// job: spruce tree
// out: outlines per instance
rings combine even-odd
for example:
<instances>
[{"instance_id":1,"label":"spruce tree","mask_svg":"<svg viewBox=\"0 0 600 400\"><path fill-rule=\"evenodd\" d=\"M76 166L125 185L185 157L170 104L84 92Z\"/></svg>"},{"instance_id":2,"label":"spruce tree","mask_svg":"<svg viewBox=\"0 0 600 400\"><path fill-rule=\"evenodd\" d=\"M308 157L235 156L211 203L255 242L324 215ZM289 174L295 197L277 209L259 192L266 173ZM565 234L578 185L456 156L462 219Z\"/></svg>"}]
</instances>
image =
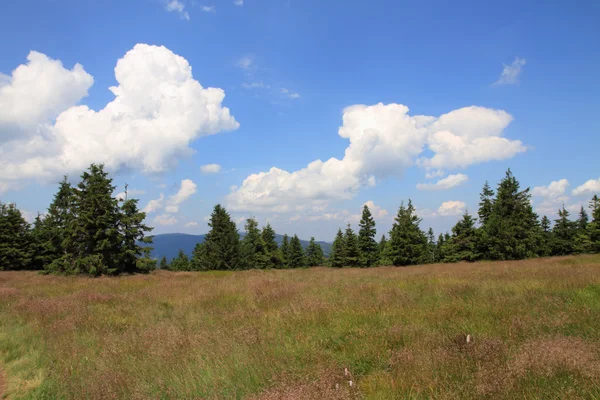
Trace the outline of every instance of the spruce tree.
<instances>
[{"instance_id":1,"label":"spruce tree","mask_svg":"<svg viewBox=\"0 0 600 400\"><path fill-rule=\"evenodd\" d=\"M509 169L499 184L492 207L492 211L483 225L479 237L479 243L485 243L485 247L479 249L484 258L494 260L514 260L532 257L536 256L538 251L537 247L540 230L537 216L531 207L529 188L521 191L519 183Z\"/></svg>"},{"instance_id":2,"label":"spruce tree","mask_svg":"<svg viewBox=\"0 0 600 400\"><path fill-rule=\"evenodd\" d=\"M171 261L170 266L170 270L173 271L190 271L191 267L189 258L185 252L181 249L178 252L178 256Z\"/></svg>"},{"instance_id":3,"label":"spruce tree","mask_svg":"<svg viewBox=\"0 0 600 400\"><path fill-rule=\"evenodd\" d=\"M449 242L446 243L445 256L444 261L448 262L467 261L471 262L477 260L478 257L477 250L475 221L471 215L466 212L461 219L452 229L452 236Z\"/></svg>"},{"instance_id":4,"label":"spruce tree","mask_svg":"<svg viewBox=\"0 0 600 400\"><path fill-rule=\"evenodd\" d=\"M281 247L280 252L281 250L282 262L282 267L287 268L291 267L290 266L290 251L289 238L287 234L284 234L282 241Z\"/></svg>"},{"instance_id":5,"label":"spruce tree","mask_svg":"<svg viewBox=\"0 0 600 400\"><path fill-rule=\"evenodd\" d=\"M276 234L270 224L267 224L263 229L261 233L262 239L264 243L265 248L267 257L267 262L266 266L270 268L280 268L283 263L281 252L278 247L276 239Z\"/></svg>"},{"instance_id":6,"label":"spruce tree","mask_svg":"<svg viewBox=\"0 0 600 400\"><path fill-rule=\"evenodd\" d=\"M361 260L360 256L360 252L357 238L349 223L344 235L344 256L345 266L354 267L360 266Z\"/></svg>"},{"instance_id":7,"label":"spruce tree","mask_svg":"<svg viewBox=\"0 0 600 400\"><path fill-rule=\"evenodd\" d=\"M208 263L208 259L206 253L206 247L204 242L198 242L195 246L190 259L190 271L205 271L210 269L210 265Z\"/></svg>"},{"instance_id":8,"label":"spruce tree","mask_svg":"<svg viewBox=\"0 0 600 400\"><path fill-rule=\"evenodd\" d=\"M576 223L569 220L570 213L567 211L564 206L558 210L558 219L556 219L553 229L552 255L568 255L573 253L575 249L574 247L574 243L577 227Z\"/></svg>"},{"instance_id":9,"label":"spruce tree","mask_svg":"<svg viewBox=\"0 0 600 400\"><path fill-rule=\"evenodd\" d=\"M576 229L574 241L574 252L580 254L586 253L590 251L592 246L591 244L589 228L589 218L587 213L582 205L580 210L578 218L576 222Z\"/></svg>"},{"instance_id":10,"label":"spruce tree","mask_svg":"<svg viewBox=\"0 0 600 400\"><path fill-rule=\"evenodd\" d=\"M436 244L435 261L437 262L441 262L445 260L446 256L446 251L445 253L446 246L444 234L440 233Z\"/></svg>"},{"instance_id":11,"label":"spruce tree","mask_svg":"<svg viewBox=\"0 0 600 400\"><path fill-rule=\"evenodd\" d=\"M437 246L435 241L435 237L433 229L431 227L428 229L427 236L427 251L426 262L429 263L435 263L437 260L437 256L436 254L437 250Z\"/></svg>"},{"instance_id":12,"label":"spruce tree","mask_svg":"<svg viewBox=\"0 0 600 400\"><path fill-rule=\"evenodd\" d=\"M331 267L340 268L345 266L344 236L341 229L338 230L336 237L332 245L332 250L329 259L330 265Z\"/></svg>"},{"instance_id":13,"label":"spruce tree","mask_svg":"<svg viewBox=\"0 0 600 400\"><path fill-rule=\"evenodd\" d=\"M41 245L47 255L47 259L44 263L44 268L49 271L55 271L59 272L63 270L63 258L73 251L73 249L68 249L65 240L73 222L75 209L75 200L74 191L70 184L67 180L67 176L64 176L54 197L47 211L46 216L43 221L43 227L45 240Z\"/></svg>"},{"instance_id":14,"label":"spruce tree","mask_svg":"<svg viewBox=\"0 0 600 400\"><path fill-rule=\"evenodd\" d=\"M589 250L594 253L600 253L600 198L595 194L589 204L591 211L591 221L588 228L588 234L590 242L590 246Z\"/></svg>"},{"instance_id":15,"label":"spruce tree","mask_svg":"<svg viewBox=\"0 0 600 400\"><path fill-rule=\"evenodd\" d=\"M268 263L268 257L265 244L262 238L260 230L258 228L258 222L253 218L249 218L246 222L245 227L246 233L242 241L241 246L242 253L241 260L241 264L245 269L260 268L266 268Z\"/></svg>"},{"instance_id":16,"label":"spruce tree","mask_svg":"<svg viewBox=\"0 0 600 400\"><path fill-rule=\"evenodd\" d=\"M289 250L289 268L298 268L306 266L306 261L303 247L297 235L294 235L290 241Z\"/></svg>"},{"instance_id":17,"label":"spruce tree","mask_svg":"<svg viewBox=\"0 0 600 400\"><path fill-rule=\"evenodd\" d=\"M149 256L152 249L150 246L144 246L152 243L152 237L145 235L154 229L144 224L146 214L138 209L138 199L129 199L127 196L127 184L125 187L125 198L120 208L119 223L119 229L121 237L120 262L119 271L128 273L139 272L148 272L154 270L156 266L155 261Z\"/></svg>"},{"instance_id":18,"label":"spruce tree","mask_svg":"<svg viewBox=\"0 0 600 400\"><path fill-rule=\"evenodd\" d=\"M34 249L28 223L14 204L5 204L0 202L0 270L16 270L31 269Z\"/></svg>"},{"instance_id":19,"label":"spruce tree","mask_svg":"<svg viewBox=\"0 0 600 400\"><path fill-rule=\"evenodd\" d=\"M33 255L31 263L33 269L40 270L54 261L55 257L55 253L50 250L49 245L52 239L47 225L45 219L38 213L33 224L30 234L33 248Z\"/></svg>"},{"instance_id":20,"label":"spruce tree","mask_svg":"<svg viewBox=\"0 0 600 400\"><path fill-rule=\"evenodd\" d=\"M376 224L368 207L366 204L363 206L362 217L359 223L358 244L360 255L360 266L365 267L371 267L376 265L379 261L379 250L378 245L375 239L376 231L375 226Z\"/></svg>"},{"instance_id":21,"label":"spruce tree","mask_svg":"<svg viewBox=\"0 0 600 400\"><path fill-rule=\"evenodd\" d=\"M240 240L236 225L232 220L228 212L218 203L212 212L209 224L210 230L206 235L204 244L205 248L204 254L206 259L202 261L208 266L207 269L214 270L228 270L241 269L240 260Z\"/></svg>"},{"instance_id":22,"label":"spruce tree","mask_svg":"<svg viewBox=\"0 0 600 400\"><path fill-rule=\"evenodd\" d=\"M160 261L159 266L160 269L163 270L168 270L170 269L169 264L167 260L166 256L163 256Z\"/></svg>"},{"instance_id":23,"label":"spruce tree","mask_svg":"<svg viewBox=\"0 0 600 400\"><path fill-rule=\"evenodd\" d=\"M306 251L306 260L307 264L311 267L324 265L324 255L321 246L315 242L315 238L311 237L309 244Z\"/></svg>"},{"instance_id":24,"label":"spruce tree","mask_svg":"<svg viewBox=\"0 0 600 400\"><path fill-rule=\"evenodd\" d=\"M425 235L421 230L419 226L421 219L416 215L414 207L410 199L406 208L402 202L397 216L390 232L390 237L387 249L387 256L395 266L401 266L418 264L424 262L427 252L427 239Z\"/></svg>"},{"instance_id":25,"label":"spruce tree","mask_svg":"<svg viewBox=\"0 0 600 400\"><path fill-rule=\"evenodd\" d=\"M486 181L480 195L479 212L478 210L479 221L481 225L485 225L485 224L492 213L493 209L493 200L494 192L489 185L488 181Z\"/></svg>"},{"instance_id":26,"label":"spruce tree","mask_svg":"<svg viewBox=\"0 0 600 400\"><path fill-rule=\"evenodd\" d=\"M544 257L550 256L552 252L552 237L551 222L547 216L543 216L541 220L541 224L540 228L541 228L539 248L538 253L539 256Z\"/></svg>"},{"instance_id":27,"label":"spruce tree","mask_svg":"<svg viewBox=\"0 0 600 400\"><path fill-rule=\"evenodd\" d=\"M387 261L386 256L387 240L385 235L382 235L382 236L378 245L378 261L379 265L386 265L390 264Z\"/></svg>"}]
</instances>

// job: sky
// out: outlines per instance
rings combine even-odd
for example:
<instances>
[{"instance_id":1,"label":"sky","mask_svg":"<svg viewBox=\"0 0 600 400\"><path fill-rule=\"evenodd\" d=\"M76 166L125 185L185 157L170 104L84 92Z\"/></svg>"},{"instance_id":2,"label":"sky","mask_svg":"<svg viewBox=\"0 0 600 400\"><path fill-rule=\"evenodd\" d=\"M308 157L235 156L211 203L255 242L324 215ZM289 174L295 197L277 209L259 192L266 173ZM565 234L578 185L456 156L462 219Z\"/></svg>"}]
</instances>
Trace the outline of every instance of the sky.
<instances>
[{"instance_id":1,"label":"sky","mask_svg":"<svg viewBox=\"0 0 600 400\"><path fill-rule=\"evenodd\" d=\"M597 117L600 104L600 1L495 2L425 0L421 1L213 0L5 0L0 2L0 177L0 202L15 202L29 219L46 210L64 174L74 183L90 163L103 163L114 179L117 197L128 184L128 196L138 198L155 233L207 233L207 220L215 203L224 205L241 228L252 215L263 225L270 222L277 232L329 241L349 222L356 231L363 204L368 204L375 217L379 236L390 229L400 204L411 199L422 219L421 228L447 232L466 210L476 215L481 188L487 179L494 188L510 167L524 189L530 186L535 211L552 219L563 204L574 214L600 190L600 138Z\"/></svg>"}]
</instances>

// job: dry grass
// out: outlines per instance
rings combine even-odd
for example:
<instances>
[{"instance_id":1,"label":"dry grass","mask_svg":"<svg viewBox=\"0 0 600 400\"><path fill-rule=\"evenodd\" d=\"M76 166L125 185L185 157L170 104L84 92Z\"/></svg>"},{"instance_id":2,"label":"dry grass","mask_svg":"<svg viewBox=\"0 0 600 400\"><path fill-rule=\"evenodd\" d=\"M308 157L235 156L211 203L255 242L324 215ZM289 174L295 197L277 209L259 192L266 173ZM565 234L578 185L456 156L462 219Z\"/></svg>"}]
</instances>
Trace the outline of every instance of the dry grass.
<instances>
[{"instance_id":1,"label":"dry grass","mask_svg":"<svg viewBox=\"0 0 600 400\"><path fill-rule=\"evenodd\" d=\"M11 399L166 399L221 398L280 399L435 398L439 399L600 398L600 256L584 256L514 262L443 265L403 268L286 270L200 273L174 273L158 271L150 275L109 278L54 277L20 272L0 272L0 363L6 372L6 395Z\"/></svg>"}]
</instances>

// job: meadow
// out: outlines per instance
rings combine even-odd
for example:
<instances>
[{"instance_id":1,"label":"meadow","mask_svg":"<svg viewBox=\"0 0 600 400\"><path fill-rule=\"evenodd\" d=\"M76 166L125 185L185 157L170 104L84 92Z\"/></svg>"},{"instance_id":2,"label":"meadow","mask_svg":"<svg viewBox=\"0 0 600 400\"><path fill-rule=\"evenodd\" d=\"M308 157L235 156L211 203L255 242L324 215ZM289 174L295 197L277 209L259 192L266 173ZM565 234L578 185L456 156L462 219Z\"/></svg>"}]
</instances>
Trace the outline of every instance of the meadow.
<instances>
[{"instance_id":1,"label":"meadow","mask_svg":"<svg viewBox=\"0 0 600 400\"><path fill-rule=\"evenodd\" d=\"M600 399L600 255L537 259L514 262L488 262L360 269L312 268L308 269L195 272L156 271L151 274L100 278L45 276L32 272L0 272L0 382L6 399L429 399L559 399Z\"/></svg>"}]
</instances>

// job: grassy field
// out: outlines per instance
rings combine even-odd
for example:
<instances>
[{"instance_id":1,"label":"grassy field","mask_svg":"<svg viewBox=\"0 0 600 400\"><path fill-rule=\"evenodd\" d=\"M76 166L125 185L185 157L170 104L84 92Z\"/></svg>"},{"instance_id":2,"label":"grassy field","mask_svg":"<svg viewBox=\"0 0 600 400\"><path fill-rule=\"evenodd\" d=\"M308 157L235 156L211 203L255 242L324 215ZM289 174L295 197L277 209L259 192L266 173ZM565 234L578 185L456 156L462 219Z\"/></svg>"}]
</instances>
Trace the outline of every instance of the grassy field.
<instances>
[{"instance_id":1,"label":"grassy field","mask_svg":"<svg viewBox=\"0 0 600 400\"><path fill-rule=\"evenodd\" d=\"M189 399L202 398L299 399L426 399L532 398L549 399L600 399L600 256L584 256L515 262L443 265L403 268L384 267L371 269L314 269L200 273L173 273L158 271L152 274L115 278L54 277L20 272L0 272L0 367L4 370L6 399Z\"/></svg>"}]
</instances>

